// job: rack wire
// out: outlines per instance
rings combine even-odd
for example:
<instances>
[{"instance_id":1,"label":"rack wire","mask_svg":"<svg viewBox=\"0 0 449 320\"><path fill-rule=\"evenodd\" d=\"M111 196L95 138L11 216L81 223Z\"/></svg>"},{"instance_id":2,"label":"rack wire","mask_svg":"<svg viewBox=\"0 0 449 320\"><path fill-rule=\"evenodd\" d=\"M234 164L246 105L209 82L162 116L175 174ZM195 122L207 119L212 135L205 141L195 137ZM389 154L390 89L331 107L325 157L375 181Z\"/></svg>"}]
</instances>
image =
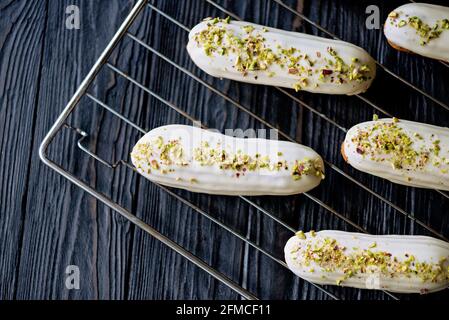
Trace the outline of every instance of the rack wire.
<instances>
[{"instance_id":1,"label":"rack wire","mask_svg":"<svg viewBox=\"0 0 449 320\"><path fill-rule=\"evenodd\" d=\"M188 33L191 29L184 25L146 0L139 0L133 8L112 39L77 90L44 139L39 150L39 154L43 162L70 181L90 194L140 228L163 243L246 299L258 299L252 293L212 267L190 252L146 223L131 212L89 185L80 178L65 169L50 158L47 152L50 144L61 129L65 127L75 131L79 136L77 143L78 148L94 159L112 170L122 166L130 170L137 171L127 161L122 159L112 164L87 148L84 143L89 137L88 133L67 123L67 119L77 106L82 98L86 97L99 106L143 134L147 131L133 122L87 91L104 65L118 76L122 77L192 122L197 124L197 120L174 104L168 101L130 76L124 71L108 61L113 51L122 40L127 37L147 50L236 107L269 128L276 129L284 139L294 142L298 142L286 133L252 112L246 107L200 78L183 66L167 57L134 35L129 30L139 15L147 8L167 19ZM172 197L186 205L284 268L288 268L285 262L277 258L247 237L242 235L193 203L164 186L154 183ZM326 161L326 165L342 176L371 194L412 221L418 224L434 235L446 240L444 236L400 207L355 179L330 162ZM304 195L333 215L342 220L361 232L368 233L365 229L313 195L306 193ZM281 88L275 88L293 100L300 106L322 118L345 133L347 129L318 111L308 104ZM291 232L295 232L295 229L258 204L246 197L240 196L241 199L254 208L260 213L265 215ZM236 15L210 0L204 0L235 19L240 19ZM340 299L322 286L310 283L332 299ZM380 107L363 97L358 97L383 113L389 115ZM391 299L399 299L395 295L385 292ZM272 0L282 6L286 6L282 1ZM437 190L442 195L449 198L447 194ZM417 92L428 94L417 88Z\"/></svg>"}]
</instances>

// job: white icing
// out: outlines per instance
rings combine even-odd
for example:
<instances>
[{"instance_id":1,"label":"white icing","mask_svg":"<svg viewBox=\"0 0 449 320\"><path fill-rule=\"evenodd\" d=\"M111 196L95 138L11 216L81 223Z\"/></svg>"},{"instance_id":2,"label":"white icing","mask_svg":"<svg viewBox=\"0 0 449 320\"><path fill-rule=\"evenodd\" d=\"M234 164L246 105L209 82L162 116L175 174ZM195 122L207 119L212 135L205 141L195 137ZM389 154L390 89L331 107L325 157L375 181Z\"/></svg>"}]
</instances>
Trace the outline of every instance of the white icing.
<instances>
[{"instance_id":1,"label":"white icing","mask_svg":"<svg viewBox=\"0 0 449 320\"><path fill-rule=\"evenodd\" d=\"M297 236L290 238L284 248L285 257L288 267L298 276L314 283L336 285L338 280L345 277L343 270L337 269L329 272L324 270L313 261L306 267L301 255L306 243L315 243L326 238L335 239L340 245L345 247L344 253L349 255L360 250L369 250L373 252L387 252L402 262L412 255L415 257L415 261L437 264L445 258L449 259L449 243L434 238L423 236L386 235L379 236L339 231L325 230L316 233L315 238L309 233L305 233L306 239L301 239ZM403 293L421 293L438 291L449 287L449 281L434 282L430 281L423 281L420 277L410 273L406 276L405 274L397 274L393 277L376 271L372 267L371 272L359 273L342 281L340 285L350 287L384 290ZM449 261L447 260L443 263L444 268L448 268Z\"/></svg>"},{"instance_id":2,"label":"white icing","mask_svg":"<svg viewBox=\"0 0 449 320\"><path fill-rule=\"evenodd\" d=\"M398 13L399 17L394 19L390 17L387 18L384 28L385 37L393 44L411 51L420 55L449 62L449 30L444 30L438 38L434 38L425 45L420 44L420 38L415 29L408 25L399 28L397 25L401 20L407 21L409 17L418 17L425 23L432 27L439 21L443 19L449 19L449 7L420 3L410 3L399 7L393 11ZM389 22L393 21L393 25Z\"/></svg>"},{"instance_id":3,"label":"white icing","mask_svg":"<svg viewBox=\"0 0 449 320\"><path fill-rule=\"evenodd\" d=\"M298 144L289 142L256 138L237 138L186 125L169 125L156 128L147 133L138 141L131 154L131 159L138 172L150 180L165 185L203 193L229 195L287 195L305 192L317 186L322 178L315 175L302 175L299 180L294 180L291 174L291 170L296 160L302 160L306 158L316 161L319 166L324 169L323 162L320 156L311 148ZM236 154L240 149L242 154L246 154L253 157L258 153L261 158L268 156L271 161L286 161L288 165L288 171L283 168L278 171L261 168L253 171L247 170L236 177L236 170L226 169L220 169L218 165L202 165L198 162L193 160L194 149L200 147L206 141L211 147L220 146L228 153ZM148 161L139 161L139 154L136 146L155 140L162 136L163 141L178 140L183 148L183 159L189 164L185 166L173 165L168 167L160 165L165 169L173 168L173 172L163 173L159 170L152 169ZM190 179L195 179L194 183Z\"/></svg>"},{"instance_id":4,"label":"white icing","mask_svg":"<svg viewBox=\"0 0 449 320\"><path fill-rule=\"evenodd\" d=\"M318 70L326 65L324 58L332 58L327 51L328 46L333 48L346 64L350 65L353 58L357 58L361 65L367 65L371 71L367 74L372 78L365 81L347 81L341 84L336 81L332 83L319 80L319 71L307 78L310 83L301 90L318 93L354 95L366 91L375 77L376 69L375 61L365 50L350 43L328 39L310 35L270 28L247 22L232 21L228 24L219 22L218 24L233 32L235 35L244 36L245 32L241 27L251 25L254 29L253 34L261 34L266 39L264 43L267 48L271 48L276 53L278 44L283 48L289 48L294 47L300 49L301 54L307 54L312 60L316 61L311 69ZM187 47L188 53L196 65L204 71L212 76L256 84L262 84L290 88L299 80L298 75L289 74L288 68L274 64L266 71L249 71L246 76L234 68L236 56L233 52L223 56L215 53L210 56L206 55L203 48L194 40L195 35L203 30L207 29L207 20L194 27L189 34L189 41ZM270 77L267 71L275 73ZM316 56L318 51L321 58ZM308 66L305 61L303 66Z\"/></svg>"},{"instance_id":5,"label":"white icing","mask_svg":"<svg viewBox=\"0 0 449 320\"><path fill-rule=\"evenodd\" d=\"M361 130L364 131L372 127L375 122L371 121L358 124L349 130L343 143L343 151L347 158L347 162L358 170L387 179L393 182L405 185L426 188L449 190L449 128L441 127L415 122L400 120L396 125L404 131L410 138L413 141L412 148L418 151L422 148L428 149L432 147L433 141L438 140L440 141L439 145L441 149L438 156L430 152L429 159L424 167L407 170L407 168L399 169L394 169L390 161L385 161L380 162L372 160L370 154L361 154L357 152L357 145L352 140ZM380 119L380 121L387 123L391 123L393 119ZM439 166L434 165L435 160L439 162ZM387 160L389 155L384 155Z\"/></svg>"}]
</instances>

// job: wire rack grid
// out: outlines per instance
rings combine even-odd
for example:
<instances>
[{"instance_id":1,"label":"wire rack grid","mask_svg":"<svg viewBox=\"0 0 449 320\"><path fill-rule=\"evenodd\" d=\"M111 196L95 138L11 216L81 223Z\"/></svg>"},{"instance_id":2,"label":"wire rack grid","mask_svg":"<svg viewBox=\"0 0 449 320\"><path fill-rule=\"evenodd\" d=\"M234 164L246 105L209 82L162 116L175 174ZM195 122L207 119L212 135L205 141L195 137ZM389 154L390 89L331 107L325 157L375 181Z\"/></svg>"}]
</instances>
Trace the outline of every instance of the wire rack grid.
<instances>
[{"instance_id":1,"label":"wire rack grid","mask_svg":"<svg viewBox=\"0 0 449 320\"><path fill-rule=\"evenodd\" d=\"M65 127L74 130L80 137L77 142L78 148L94 159L112 170L122 166L130 170L136 171L134 167L127 161L123 159L113 163L108 161L91 151L84 143L89 136L84 130L70 125L67 120L83 97L87 98L143 134L147 131L87 91L101 70L105 67L134 85L181 115L194 123L199 122L179 107L164 98L129 75L124 71L109 61L110 56L119 43L126 37L130 39L209 90L270 129L276 129L283 138L293 142L298 142L288 134L265 120L225 93L216 88L173 60L169 58L129 31L139 15L147 8L179 27L187 33L191 29L169 15L147 0L139 0L135 5L56 121L43 141L39 150L39 155L45 164L94 197L155 238L163 243L246 299L258 299L255 295L184 248L139 218L129 210L123 207L91 186L80 178L65 169L49 157L48 148L60 130ZM269 252L253 241L233 229L193 203L174 192L169 188L157 184L157 186L175 199L186 205L284 268L288 268L286 263ZM414 223L418 224L436 237L447 240L444 235L438 232L424 222L340 169L337 165L326 161L326 165L335 172L364 190ZM275 88L282 94L287 96L297 103L299 107L306 109L344 133L347 129L286 90L281 88ZM360 232L368 233L364 228L313 195L305 192L305 196L331 214L344 221ZM295 233L295 229L272 213L247 197L239 196L243 201L291 232ZM398 80L404 83L442 107L447 108L445 104L393 73L377 61L378 65ZM279 0L273 1L334 38L335 36L300 13ZM391 116L385 110L362 95L356 96L386 116ZM221 11L235 19L240 20L238 16L211 0L204 0ZM311 284L330 298L337 300L340 299L324 286ZM384 292L390 299L399 299L396 295ZM448 199L448 195L444 192L436 190L439 194Z\"/></svg>"}]
</instances>

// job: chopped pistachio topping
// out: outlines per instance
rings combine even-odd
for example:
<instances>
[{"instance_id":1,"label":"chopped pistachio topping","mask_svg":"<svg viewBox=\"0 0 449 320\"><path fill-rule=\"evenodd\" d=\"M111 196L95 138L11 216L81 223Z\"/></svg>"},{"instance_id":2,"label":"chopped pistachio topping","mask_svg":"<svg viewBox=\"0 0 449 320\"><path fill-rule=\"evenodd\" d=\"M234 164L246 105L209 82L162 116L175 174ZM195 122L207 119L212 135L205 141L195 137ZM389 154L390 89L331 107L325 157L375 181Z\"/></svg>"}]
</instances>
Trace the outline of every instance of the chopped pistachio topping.
<instances>
[{"instance_id":1,"label":"chopped pistachio topping","mask_svg":"<svg viewBox=\"0 0 449 320\"><path fill-rule=\"evenodd\" d=\"M438 168L444 161L439 158L441 148L439 140L432 136L433 141L427 143L427 146L415 146L417 141L423 141L423 137L419 133L415 133L411 137L400 125L400 121L394 117L392 122L387 122L380 120L375 121L374 124L363 130L359 130L356 135L352 138L352 142L356 145L356 152L377 162L389 161L394 169L415 170L423 170L426 165L430 163Z\"/></svg>"},{"instance_id":2,"label":"chopped pistachio topping","mask_svg":"<svg viewBox=\"0 0 449 320\"><path fill-rule=\"evenodd\" d=\"M306 239L304 236L303 241L295 252L291 253L293 258L306 268L319 267L322 272L333 272L342 271L344 276L336 280L337 285L341 285L346 280L357 275L370 273L379 273L388 278L404 276L406 277L417 276L424 282L441 282L449 280L449 267L444 265L446 261L447 257L443 257L436 263L422 261L418 261L413 255L405 254L402 256L394 256L389 252L378 250L370 250L376 247L371 245L368 249L353 248L350 252L335 239L326 237L324 238Z\"/></svg>"},{"instance_id":3,"label":"chopped pistachio topping","mask_svg":"<svg viewBox=\"0 0 449 320\"><path fill-rule=\"evenodd\" d=\"M390 18L396 18L400 15L398 13L393 11L393 13L392 11L389 15Z\"/></svg>"},{"instance_id":4,"label":"chopped pistachio topping","mask_svg":"<svg viewBox=\"0 0 449 320\"><path fill-rule=\"evenodd\" d=\"M248 26L244 26L243 29L243 31L244 29L246 33L252 33L250 32L254 31L254 27L250 25L246 25Z\"/></svg>"},{"instance_id":5,"label":"chopped pistachio topping","mask_svg":"<svg viewBox=\"0 0 449 320\"><path fill-rule=\"evenodd\" d=\"M442 28L446 30L449 30L449 19L443 19L441 23Z\"/></svg>"},{"instance_id":6,"label":"chopped pistachio topping","mask_svg":"<svg viewBox=\"0 0 449 320\"><path fill-rule=\"evenodd\" d=\"M173 166L187 166L190 164L198 164L201 166L215 166L222 170L229 170L235 172L236 177L252 171L261 170L273 171L290 170L292 178L295 181L300 179L304 176L311 175L324 179L324 175L322 165L319 159L313 160L306 158L289 163L287 160L279 159L284 154L278 151L276 159L270 159L268 155L263 156L257 153L253 155L246 154L239 150L235 153L231 153L218 146L212 146L206 141L202 141L199 146L193 149L193 154L192 159L185 159L185 153L179 139L171 140L166 142L160 136L148 142L137 144L132 153L133 158L137 161L137 169L143 169L144 165L154 170L158 170L162 173L174 172ZM146 173L151 174L150 169Z\"/></svg>"},{"instance_id":7,"label":"chopped pistachio topping","mask_svg":"<svg viewBox=\"0 0 449 320\"><path fill-rule=\"evenodd\" d=\"M189 164L185 159L184 152L179 140L171 140L165 143L162 137L158 136L151 141L137 144L131 155L132 155L137 162L137 168L142 169L144 164L154 170L158 170L164 175L175 170L167 167L172 165L181 166L185 166ZM147 169L147 173L150 174L151 170Z\"/></svg>"},{"instance_id":8,"label":"chopped pistachio topping","mask_svg":"<svg viewBox=\"0 0 449 320\"><path fill-rule=\"evenodd\" d=\"M207 56L220 55L231 55L235 58L233 67L245 76L250 72L265 72L269 78L276 74L270 68L276 65L282 68L289 74L299 78L292 88L298 91L310 86L318 87L317 81L312 81L313 77L318 74L317 80L327 83L342 84L346 82L362 82L371 79L369 66L361 63L359 58L354 57L348 62L343 60L332 46L327 49L327 54L317 53L318 60L314 60L306 54L302 53L301 48L276 46L272 48L268 45L264 34L270 31L263 27L260 31L250 24L242 27L243 33L236 34L224 24L214 23L215 19L209 21L206 28L194 36L195 41L201 46ZM317 62L321 62L319 66L314 67Z\"/></svg>"},{"instance_id":9,"label":"chopped pistachio topping","mask_svg":"<svg viewBox=\"0 0 449 320\"><path fill-rule=\"evenodd\" d=\"M423 46L428 44L432 40L440 37L441 33L446 30L449 30L449 20L447 19L437 20L435 24L431 26L422 21L422 19L416 16L410 17L406 15L400 19L401 14L397 12L392 12L389 16L392 25L395 25L400 28L408 26L415 29L416 33L419 37L419 43Z\"/></svg>"}]
</instances>

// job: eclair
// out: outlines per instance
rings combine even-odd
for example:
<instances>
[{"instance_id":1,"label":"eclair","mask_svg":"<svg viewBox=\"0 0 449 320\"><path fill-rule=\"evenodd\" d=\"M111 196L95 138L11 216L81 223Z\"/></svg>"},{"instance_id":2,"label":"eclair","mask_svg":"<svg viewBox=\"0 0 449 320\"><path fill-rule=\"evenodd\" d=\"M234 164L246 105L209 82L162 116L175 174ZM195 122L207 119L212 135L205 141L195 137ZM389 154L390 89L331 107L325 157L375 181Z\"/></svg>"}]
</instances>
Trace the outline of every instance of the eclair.
<instances>
[{"instance_id":1,"label":"eclair","mask_svg":"<svg viewBox=\"0 0 449 320\"><path fill-rule=\"evenodd\" d=\"M416 187L449 190L449 128L435 126L416 122L401 120L394 118L387 118L361 123L351 128L347 133L341 148L342 155L349 164L358 170L387 179L396 183Z\"/></svg>"},{"instance_id":2,"label":"eclair","mask_svg":"<svg viewBox=\"0 0 449 320\"><path fill-rule=\"evenodd\" d=\"M384 235L380 236L339 231L325 230L326 231L304 233L300 231L287 242L284 250L286 262L290 270L300 277L314 283L335 285L358 288L382 290L401 293L419 293L423 294L442 290L449 287L449 243L433 238L425 236Z\"/></svg>"},{"instance_id":3,"label":"eclair","mask_svg":"<svg viewBox=\"0 0 449 320\"><path fill-rule=\"evenodd\" d=\"M194 63L201 69L214 77L225 78L250 83L292 88L297 91L302 90L316 93L353 95L364 92L368 89L375 77L376 71L375 61L365 50L350 43L267 27L247 22L233 21L226 19L213 18L203 21L194 27L189 34L189 40L187 50Z\"/></svg>"},{"instance_id":4,"label":"eclair","mask_svg":"<svg viewBox=\"0 0 449 320\"><path fill-rule=\"evenodd\" d=\"M312 149L296 143L258 138L238 138L191 126L181 125L169 125L156 128L144 135L136 144L131 153L131 160L137 171L146 178L159 184L201 193L228 195L289 195L305 192L317 186L324 177L324 167L322 158Z\"/></svg>"},{"instance_id":5,"label":"eclair","mask_svg":"<svg viewBox=\"0 0 449 320\"><path fill-rule=\"evenodd\" d=\"M444 61L449 62L449 7L420 3L410 3L399 7L390 13L384 25L384 32L389 44L398 50L412 52L424 56Z\"/></svg>"}]
</instances>

